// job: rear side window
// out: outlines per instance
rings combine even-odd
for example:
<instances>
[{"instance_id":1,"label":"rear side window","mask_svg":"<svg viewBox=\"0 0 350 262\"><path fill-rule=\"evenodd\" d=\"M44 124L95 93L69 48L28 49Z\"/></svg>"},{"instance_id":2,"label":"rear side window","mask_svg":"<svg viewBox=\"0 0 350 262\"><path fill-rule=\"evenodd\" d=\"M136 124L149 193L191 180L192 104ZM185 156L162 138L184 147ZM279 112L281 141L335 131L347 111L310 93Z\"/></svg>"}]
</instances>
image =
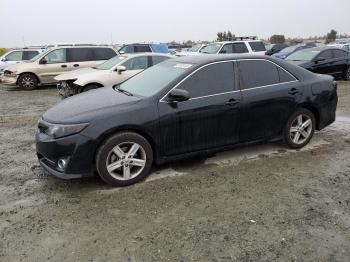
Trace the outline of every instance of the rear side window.
<instances>
[{"instance_id":1,"label":"rear side window","mask_svg":"<svg viewBox=\"0 0 350 262\"><path fill-rule=\"evenodd\" d=\"M233 53L247 53L249 52L245 44L246 43L241 42L243 43L234 43L232 44L233 48Z\"/></svg>"},{"instance_id":2,"label":"rear side window","mask_svg":"<svg viewBox=\"0 0 350 262\"><path fill-rule=\"evenodd\" d=\"M37 51L24 51L23 54L23 60L29 60L33 58L34 57L40 53Z\"/></svg>"},{"instance_id":3,"label":"rear side window","mask_svg":"<svg viewBox=\"0 0 350 262\"><path fill-rule=\"evenodd\" d=\"M135 48L135 52L152 52L152 51L149 45L136 45Z\"/></svg>"},{"instance_id":4,"label":"rear side window","mask_svg":"<svg viewBox=\"0 0 350 262\"><path fill-rule=\"evenodd\" d=\"M348 56L348 53L346 51L340 50L333 50L334 57L336 58L340 58Z\"/></svg>"},{"instance_id":5,"label":"rear side window","mask_svg":"<svg viewBox=\"0 0 350 262\"><path fill-rule=\"evenodd\" d=\"M94 58L95 61L102 60L107 60L115 56L116 56L116 52L110 48L93 48Z\"/></svg>"},{"instance_id":6,"label":"rear side window","mask_svg":"<svg viewBox=\"0 0 350 262\"><path fill-rule=\"evenodd\" d=\"M179 86L178 88L187 90L190 94L190 97L193 98L223 93L230 92L234 90L234 77L233 62L223 62L225 63L220 63L209 65L201 69L189 77L183 82Z\"/></svg>"},{"instance_id":7,"label":"rear side window","mask_svg":"<svg viewBox=\"0 0 350 262\"><path fill-rule=\"evenodd\" d=\"M69 48L69 61L72 62L80 62L89 61L93 61L95 60L92 48Z\"/></svg>"},{"instance_id":8,"label":"rear side window","mask_svg":"<svg viewBox=\"0 0 350 262\"><path fill-rule=\"evenodd\" d=\"M277 66L272 63L265 60L240 60L239 63L240 81L241 85L241 89L247 89L264 86L268 85L277 84L280 82L278 69Z\"/></svg>"},{"instance_id":9,"label":"rear side window","mask_svg":"<svg viewBox=\"0 0 350 262\"><path fill-rule=\"evenodd\" d=\"M22 59L22 53L24 52L20 51L15 51L11 53L6 56L6 60L9 61L21 61Z\"/></svg>"},{"instance_id":10,"label":"rear side window","mask_svg":"<svg viewBox=\"0 0 350 262\"><path fill-rule=\"evenodd\" d=\"M152 56L152 65L155 65L168 59L170 58L163 56Z\"/></svg>"},{"instance_id":11,"label":"rear side window","mask_svg":"<svg viewBox=\"0 0 350 262\"><path fill-rule=\"evenodd\" d=\"M265 51L266 51L265 47L263 43L259 41L255 41L253 42L249 42L249 44L251 48L254 52Z\"/></svg>"},{"instance_id":12,"label":"rear side window","mask_svg":"<svg viewBox=\"0 0 350 262\"><path fill-rule=\"evenodd\" d=\"M282 83L294 81L296 81L296 78L289 73L283 69L279 67L276 68L278 68L279 78L279 82Z\"/></svg>"}]
</instances>

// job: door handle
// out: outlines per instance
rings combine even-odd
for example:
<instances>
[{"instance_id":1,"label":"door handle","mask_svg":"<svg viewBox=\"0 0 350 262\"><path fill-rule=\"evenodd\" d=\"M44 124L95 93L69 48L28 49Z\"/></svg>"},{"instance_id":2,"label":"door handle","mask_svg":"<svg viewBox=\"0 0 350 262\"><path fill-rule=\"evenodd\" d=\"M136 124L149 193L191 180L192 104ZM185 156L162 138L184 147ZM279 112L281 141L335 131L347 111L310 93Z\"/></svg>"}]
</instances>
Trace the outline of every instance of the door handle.
<instances>
[{"instance_id":1,"label":"door handle","mask_svg":"<svg viewBox=\"0 0 350 262\"><path fill-rule=\"evenodd\" d=\"M288 93L288 94L295 95L300 92L295 88L291 88L289 92Z\"/></svg>"},{"instance_id":2,"label":"door handle","mask_svg":"<svg viewBox=\"0 0 350 262\"><path fill-rule=\"evenodd\" d=\"M225 104L229 106L231 106L235 105L239 103L239 101L234 99L229 99Z\"/></svg>"},{"instance_id":3,"label":"door handle","mask_svg":"<svg viewBox=\"0 0 350 262\"><path fill-rule=\"evenodd\" d=\"M62 68L66 68L68 66L66 65L61 65Z\"/></svg>"},{"instance_id":4,"label":"door handle","mask_svg":"<svg viewBox=\"0 0 350 262\"><path fill-rule=\"evenodd\" d=\"M72 66L76 67L79 67L79 64L75 64Z\"/></svg>"}]
</instances>

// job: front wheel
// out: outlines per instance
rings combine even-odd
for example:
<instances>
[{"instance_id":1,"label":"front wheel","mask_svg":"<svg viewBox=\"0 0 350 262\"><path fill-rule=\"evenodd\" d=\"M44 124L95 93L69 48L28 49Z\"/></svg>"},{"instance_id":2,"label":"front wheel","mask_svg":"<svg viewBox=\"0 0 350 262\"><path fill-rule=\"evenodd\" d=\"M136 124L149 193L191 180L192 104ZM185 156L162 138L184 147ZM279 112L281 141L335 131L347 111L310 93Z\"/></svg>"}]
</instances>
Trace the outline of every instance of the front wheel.
<instances>
[{"instance_id":1,"label":"front wheel","mask_svg":"<svg viewBox=\"0 0 350 262\"><path fill-rule=\"evenodd\" d=\"M306 109L302 108L297 110L290 118L287 123L284 129L283 134L284 141L287 146L293 149L301 148L308 144L312 137L314 133L316 123L315 118L312 112Z\"/></svg>"},{"instance_id":2,"label":"front wheel","mask_svg":"<svg viewBox=\"0 0 350 262\"><path fill-rule=\"evenodd\" d=\"M125 186L133 184L144 179L148 174L152 165L153 159L153 153L152 148L146 139L138 134L131 132L122 132L124 133L119 133L111 137L104 142L99 149L96 156L96 164L97 170L101 178L107 183L114 186Z\"/></svg>"},{"instance_id":3,"label":"front wheel","mask_svg":"<svg viewBox=\"0 0 350 262\"><path fill-rule=\"evenodd\" d=\"M350 66L348 66L344 73L344 79L346 80L350 80Z\"/></svg>"},{"instance_id":4,"label":"front wheel","mask_svg":"<svg viewBox=\"0 0 350 262\"><path fill-rule=\"evenodd\" d=\"M24 74L20 76L18 80L18 85L22 88L26 90L32 90L36 88L38 84L38 80L37 79L34 75L30 74Z\"/></svg>"}]
</instances>

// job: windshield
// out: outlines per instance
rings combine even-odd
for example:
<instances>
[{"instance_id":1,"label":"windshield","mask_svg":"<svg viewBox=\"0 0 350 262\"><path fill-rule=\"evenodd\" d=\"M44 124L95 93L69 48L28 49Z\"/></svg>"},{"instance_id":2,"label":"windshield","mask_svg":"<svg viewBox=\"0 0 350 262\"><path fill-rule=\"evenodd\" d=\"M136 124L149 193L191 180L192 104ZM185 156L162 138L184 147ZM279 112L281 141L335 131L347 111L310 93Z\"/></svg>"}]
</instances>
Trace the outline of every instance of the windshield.
<instances>
[{"instance_id":1,"label":"windshield","mask_svg":"<svg viewBox=\"0 0 350 262\"><path fill-rule=\"evenodd\" d=\"M179 63L175 61L167 61L149 68L126 81L117 87L132 94L133 94L145 97L149 97L155 94L161 90L166 86L186 71L193 65L187 64Z\"/></svg>"},{"instance_id":2,"label":"windshield","mask_svg":"<svg viewBox=\"0 0 350 262\"><path fill-rule=\"evenodd\" d=\"M219 50L221 48L222 44L218 43L212 43L214 44L210 44L206 46L202 49L199 51L202 53L212 54L216 54Z\"/></svg>"},{"instance_id":3,"label":"windshield","mask_svg":"<svg viewBox=\"0 0 350 262\"><path fill-rule=\"evenodd\" d=\"M127 58L124 56L116 56L108 60L97 66L96 65L96 69L103 70L109 70L113 68L114 66L118 64L125 59Z\"/></svg>"},{"instance_id":4,"label":"windshield","mask_svg":"<svg viewBox=\"0 0 350 262\"><path fill-rule=\"evenodd\" d=\"M289 46L291 47L287 47L281 50L280 52L285 53L290 53L295 51L298 47L299 46Z\"/></svg>"},{"instance_id":5,"label":"windshield","mask_svg":"<svg viewBox=\"0 0 350 262\"><path fill-rule=\"evenodd\" d=\"M301 50L292 54L286 58L286 60L299 61L309 61L313 59L318 53L319 55L320 50Z\"/></svg>"},{"instance_id":6,"label":"windshield","mask_svg":"<svg viewBox=\"0 0 350 262\"><path fill-rule=\"evenodd\" d=\"M202 46L203 45L197 44L199 45L195 45L188 49L187 51L192 52L198 52Z\"/></svg>"}]
</instances>

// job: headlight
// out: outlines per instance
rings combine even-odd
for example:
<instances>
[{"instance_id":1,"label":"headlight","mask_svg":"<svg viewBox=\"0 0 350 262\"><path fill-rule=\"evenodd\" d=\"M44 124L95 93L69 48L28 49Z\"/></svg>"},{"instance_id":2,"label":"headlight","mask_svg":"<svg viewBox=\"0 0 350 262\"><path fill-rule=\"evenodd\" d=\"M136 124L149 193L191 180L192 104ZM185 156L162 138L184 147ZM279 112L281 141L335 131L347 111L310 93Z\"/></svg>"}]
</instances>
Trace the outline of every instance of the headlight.
<instances>
[{"instance_id":1,"label":"headlight","mask_svg":"<svg viewBox=\"0 0 350 262\"><path fill-rule=\"evenodd\" d=\"M4 75L11 77L15 77L17 75L16 72L15 72L8 70L4 70Z\"/></svg>"},{"instance_id":2,"label":"headlight","mask_svg":"<svg viewBox=\"0 0 350 262\"><path fill-rule=\"evenodd\" d=\"M45 131L46 134L54 138L59 138L76 134L80 132L89 125L86 123L82 123L84 124L65 125L61 125L55 124L48 126L48 127Z\"/></svg>"}]
</instances>

